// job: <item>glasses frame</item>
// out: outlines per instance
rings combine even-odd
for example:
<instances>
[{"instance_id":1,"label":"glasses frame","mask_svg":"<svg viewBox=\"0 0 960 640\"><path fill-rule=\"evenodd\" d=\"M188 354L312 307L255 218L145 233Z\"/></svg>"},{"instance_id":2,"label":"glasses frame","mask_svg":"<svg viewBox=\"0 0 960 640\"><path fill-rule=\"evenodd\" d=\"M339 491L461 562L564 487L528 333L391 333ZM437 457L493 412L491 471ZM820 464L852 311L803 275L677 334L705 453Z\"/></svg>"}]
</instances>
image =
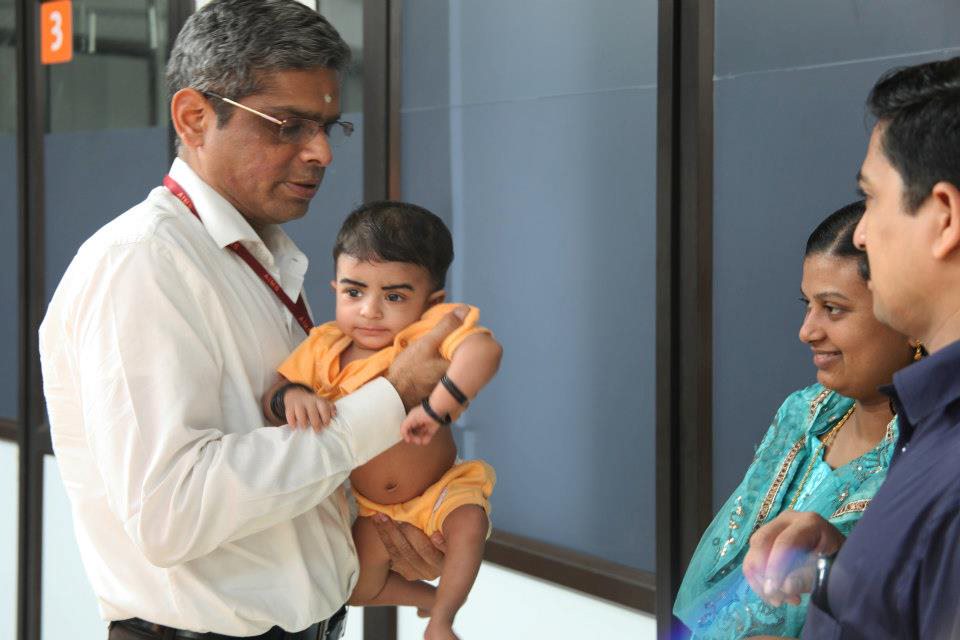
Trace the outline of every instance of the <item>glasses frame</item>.
<instances>
[{"instance_id":1,"label":"glasses frame","mask_svg":"<svg viewBox=\"0 0 960 640\"><path fill-rule=\"evenodd\" d=\"M345 139L349 139L354 131L354 125L352 122L337 120L327 123L325 123L307 118L298 117L282 119L279 119L230 99L211 92L204 92L206 95L214 97L234 106L256 115L280 127L278 131L278 137L280 137L283 127L292 120L297 120L314 123L318 125L317 133L310 137L299 142L292 142L284 141L281 137L281 142L288 144L298 144L302 145L311 140L318 134L322 133L331 146L338 146L342 143L332 143L327 128L333 125L340 125L344 133Z\"/></svg>"}]
</instances>

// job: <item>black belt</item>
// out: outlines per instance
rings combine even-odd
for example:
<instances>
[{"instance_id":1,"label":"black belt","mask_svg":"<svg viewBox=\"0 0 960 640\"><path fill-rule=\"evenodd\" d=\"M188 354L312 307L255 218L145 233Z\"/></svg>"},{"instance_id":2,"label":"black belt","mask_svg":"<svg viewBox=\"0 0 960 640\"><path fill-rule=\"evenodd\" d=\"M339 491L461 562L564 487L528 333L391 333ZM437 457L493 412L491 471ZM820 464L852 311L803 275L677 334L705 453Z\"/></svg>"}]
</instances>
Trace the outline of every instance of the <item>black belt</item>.
<instances>
[{"instance_id":1,"label":"black belt","mask_svg":"<svg viewBox=\"0 0 960 640\"><path fill-rule=\"evenodd\" d=\"M345 632L346 607L342 607L336 613L326 620L314 624L299 632L288 632L278 627L274 627L262 634L250 637L230 636L211 632L203 633L186 630L177 629L135 618L112 622L111 625L123 626L140 631L147 631L159 640L339 640Z\"/></svg>"}]
</instances>

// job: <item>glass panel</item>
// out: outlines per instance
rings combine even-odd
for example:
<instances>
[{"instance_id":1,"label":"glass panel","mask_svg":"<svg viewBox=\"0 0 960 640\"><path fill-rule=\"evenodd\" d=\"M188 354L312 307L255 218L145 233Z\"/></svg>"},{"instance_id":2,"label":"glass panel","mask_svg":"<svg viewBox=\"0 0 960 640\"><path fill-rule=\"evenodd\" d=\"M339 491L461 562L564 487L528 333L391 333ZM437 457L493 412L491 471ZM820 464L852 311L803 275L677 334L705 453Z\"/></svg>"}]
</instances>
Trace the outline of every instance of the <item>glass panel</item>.
<instances>
[{"instance_id":1,"label":"glass panel","mask_svg":"<svg viewBox=\"0 0 960 640\"><path fill-rule=\"evenodd\" d=\"M434 211L451 225L457 254L448 285L454 299L477 305L506 350L499 374L465 415L458 433L462 457L485 457L498 470L499 484L492 498L494 527L645 570L654 570L655 425L654 368L656 97L657 2L622 0L595 3L567 0L407 3L404 5L402 77L402 196Z\"/></svg>"},{"instance_id":2,"label":"glass panel","mask_svg":"<svg viewBox=\"0 0 960 640\"><path fill-rule=\"evenodd\" d=\"M16 444L0 441L0 638L16 638L16 632L18 591L17 586L18 564L18 539L19 449Z\"/></svg>"},{"instance_id":3,"label":"glass panel","mask_svg":"<svg viewBox=\"0 0 960 640\"><path fill-rule=\"evenodd\" d=\"M167 145L168 118L163 76L167 38L168 3L164 0L91 0L73 3L74 55L72 62L46 67L49 121L45 141L46 220L46 288L48 300L79 245L95 230L145 197L149 190L159 184L168 166Z\"/></svg>"},{"instance_id":4,"label":"glass panel","mask_svg":"<svg viewBox=\"0 0 960 640\"><path fill-rule=\"evenodd\" d=\"M99 617L97 600L86 576L75 536L70 504L62 482L55 459L51 456L44 456L44 465L42 591L42 607L41 634L43 640L55 640L65 638L83 638L98 639L106 637L106 623Z\"/></svg>"},{"instance_id":5,"label":"glass panel","mask_svg":"<svg viewBox=\"0 0 960 640\"><path fill-rule=\"evenodd\" d=\"M352 62L344 77L342 89L342 119L355 123L355 131L348 141L335 149L333 162L326 172L321 188L303 219L286 224L285 230L309 258L310 264L304 287L313 311L314 322L318 324L333 319L334 311L333 298L328 284L334 276L331 254L335 237L340 225L353 208L361 204L363 197L363 96L362 92L363 52L362 36L363 0L319 0L319 10L332 24L351 48Z\"/></svg>"},{"instance_id":6,"label":"glass panel","mask_svg":"<svg viewBox=\"0 0 960 640\"><path fill-rule=\"evenodd\" d=\"M18 414L17 397L19 386L19 357L18 353L19 325L19 291L18 284L19 268L18 225L18 173L16 144L17 110L17 86L16 49L17 41L14 0L0 0L0 227L6 231L0 235L0 307L8 311L0 315L0 396L0 419L16 419Z\"/></svg>"}]
</instances>

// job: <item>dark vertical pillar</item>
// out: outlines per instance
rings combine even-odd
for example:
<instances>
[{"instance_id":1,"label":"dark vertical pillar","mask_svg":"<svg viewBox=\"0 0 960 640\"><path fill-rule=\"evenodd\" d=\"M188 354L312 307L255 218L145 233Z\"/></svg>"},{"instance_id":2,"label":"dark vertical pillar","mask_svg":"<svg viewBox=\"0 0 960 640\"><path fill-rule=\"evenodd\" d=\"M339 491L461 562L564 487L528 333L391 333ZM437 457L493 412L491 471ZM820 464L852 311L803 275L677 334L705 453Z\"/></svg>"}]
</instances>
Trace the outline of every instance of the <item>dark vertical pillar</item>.
<instances>
[{"instance_id":1,"label":"dark vertical pillar","mask_svg":"<svg viewBox=\"0 0 960 640\"><path fill-rule=\"evenodd\" d=\"M45 304L43 195L44 191L43 161L44 115L43 73L39 61L39 25L40 3L35 0L21 0L17 5L17 143L18 165L18 241L20 249L20 399L19 475L17 636L21 640L40 640L43 470L44 412L38 350L38 330Z\"/></svg>"},{"instance_id":2,"label":"dark vertical pillar","mask_svg":"<svg viewBox=\"0 0 960 640\"><path fill-rule=\"evenodd\" d=\"M712 513L712 270L714 0L661 0L659 20L658 99L657 254L657 557L656 580L658 638L677 638L671 607L687 563Z\"/></svg>"},{"instance_id":3,"label":"dark vertical pillar","mask_svg":"<svg viewBox=\"0 0 960 640\"><path fill-rule=\"evenodd\" d=\"M363 36L364 58L363 78L364 128L364 201L388 198L398 198L400 193L400 64L401 0L365 0L363 11Z\"/></svg>"}]
</instances>

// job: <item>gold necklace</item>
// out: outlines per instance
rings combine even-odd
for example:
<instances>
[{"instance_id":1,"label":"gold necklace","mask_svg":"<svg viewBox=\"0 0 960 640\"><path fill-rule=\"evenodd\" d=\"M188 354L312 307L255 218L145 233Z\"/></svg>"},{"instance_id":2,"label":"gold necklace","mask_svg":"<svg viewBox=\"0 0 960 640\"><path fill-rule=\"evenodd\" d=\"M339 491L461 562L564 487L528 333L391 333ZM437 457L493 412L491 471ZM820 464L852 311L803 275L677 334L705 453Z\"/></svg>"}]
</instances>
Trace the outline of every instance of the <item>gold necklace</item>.
<instances>
[{"instance_id":1,"label":"gold necklace","mask_svg":"<svg viewBox=\"0 0 960 640\"><path fill-rule=\"evenodd\" d=\"M829 432L822 438L819 446L813 455L808 465L797 490L788 508L789 510L793 510L802 492L804 486L820 454L825 447L831 445L839 431L845 424L854 411L856 404L854 404Z\"/></svg>"}]
</instances>

